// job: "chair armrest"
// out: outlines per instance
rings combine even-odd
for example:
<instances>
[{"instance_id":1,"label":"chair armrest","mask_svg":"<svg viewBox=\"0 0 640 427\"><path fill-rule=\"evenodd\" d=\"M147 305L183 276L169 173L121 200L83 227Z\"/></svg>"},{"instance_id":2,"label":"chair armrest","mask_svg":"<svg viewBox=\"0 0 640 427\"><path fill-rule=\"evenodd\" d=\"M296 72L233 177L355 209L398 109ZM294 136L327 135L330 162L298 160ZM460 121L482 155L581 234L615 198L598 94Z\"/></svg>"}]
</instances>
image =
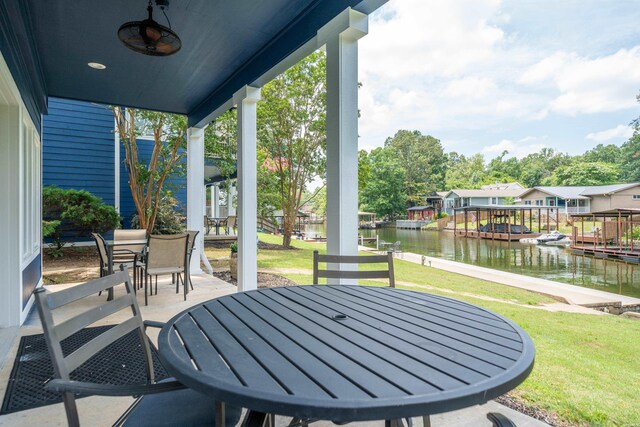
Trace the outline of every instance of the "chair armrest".
<instances>
[{"instance_id":1,"label":"chair armrest","mask_svg":"<svg viewBox=\"0 0 640 427\"><path fill-rule=\"evenodd\" d=\"M162 322L150 320L144 320L143 322L145 329L148 327L158 328L161 329L165 324L165 322Z\"/></svg>"},{"instance_id":2,"label":"chair armrest","mask_svg":"<svg viewBox=\"0 0 640 427\"><path fill-rule=\"evenodd\" d=\"M77 395L86 396L92 395L113 396L135 396L158 393L182 389L187 387L175 380L151 384L129 385L117 385L101 384L68 380L54 379L45 384L45 389L59 393L71 392Z\"/></svg>"},{"instance_id":3,"label":"chair armrest","mask_svg":"<svg viewBox=\"0 0 640 427\"><path fill-rule=\"evenodd\" d=\"M493 423L493 427L516 427L516 426L510 419L503 415L499 413L492 412L487 414L487 418Z\"/></svg>"}]
</instances>

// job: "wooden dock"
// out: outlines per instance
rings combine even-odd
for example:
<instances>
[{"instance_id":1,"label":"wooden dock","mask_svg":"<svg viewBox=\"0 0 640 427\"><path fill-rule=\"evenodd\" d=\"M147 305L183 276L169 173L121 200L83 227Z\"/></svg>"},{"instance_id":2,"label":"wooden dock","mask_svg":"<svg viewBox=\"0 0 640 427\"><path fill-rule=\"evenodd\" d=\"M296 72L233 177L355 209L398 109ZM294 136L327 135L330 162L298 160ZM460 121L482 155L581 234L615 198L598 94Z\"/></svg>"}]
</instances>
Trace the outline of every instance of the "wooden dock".
<instances>
[{"instance_id":1,"label":"wooden dock","mask_svg":"<svg viewBox=\"0 0 640 427\"><path fill-rule=\"evenodd\" d=\"M428 224L428 221L420 220L397 220L396 223L396 228L401 229L420 229L424 226Z\"/></svg>"},{"instance_id":2,"label":"wooden dock","mask_svg":"<svg viewBox=\"0 0 640 427\"><path fill-rule=\"evenodd\" d=\"M621 208L609 210L582 214L572 215L572 221L580 220L580 226L573 226L571 250L575 254L591 256L602 259L607 259L633 263L640 263L640 243L638 239L638 233L640 229L640 223L637 219L640 214L640 209ZM585 231L585 222L593 223L591 231Z\"/></svg>"},{"instance_id":3,"label":"wooden dock","mask_svg":"<svg viewBox=\"0 0 640 427\"><path fill-rule=\"evenodd\" d=\"M640 250L636 248L632 249L629 247L618 247L606 246L580 245L572 244L571 249L573 254L592 256L597 258L621 261L631 263L640 263Z\"/></svg>"},{"instance_id":4,"label":"wooden dock","mask_svg":"<svg viewBox=\"0 0 640 427\"><path fill-rule=\"evenodd\" d=\"M475 230L455 230L455 235L463 237L478 238L501 241L518 241L525 238L536 238L540 236L540 233L527 233L517 234L511 233L489 232L483 232Z\"/></svg>"}]
</instances>

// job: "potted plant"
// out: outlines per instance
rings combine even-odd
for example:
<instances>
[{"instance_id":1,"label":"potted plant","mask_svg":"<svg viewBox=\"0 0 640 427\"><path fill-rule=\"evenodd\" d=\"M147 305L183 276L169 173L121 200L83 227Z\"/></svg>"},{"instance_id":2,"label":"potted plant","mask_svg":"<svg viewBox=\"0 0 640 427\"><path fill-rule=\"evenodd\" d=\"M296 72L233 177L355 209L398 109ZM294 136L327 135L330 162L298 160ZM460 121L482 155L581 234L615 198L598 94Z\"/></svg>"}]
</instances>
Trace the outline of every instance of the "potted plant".
<instances>
[{"instance_id":1,"label":"potted plant","mask_svg":"<svg viewBox=\"0 0 640 427\"><path fill-rule=\"evenodd\" d=\"M237 242L233 242L230 246L231 251L229 264L231 277L232 279L237 280L237 255L238 247Z\"/></svg>"}]
</instances>

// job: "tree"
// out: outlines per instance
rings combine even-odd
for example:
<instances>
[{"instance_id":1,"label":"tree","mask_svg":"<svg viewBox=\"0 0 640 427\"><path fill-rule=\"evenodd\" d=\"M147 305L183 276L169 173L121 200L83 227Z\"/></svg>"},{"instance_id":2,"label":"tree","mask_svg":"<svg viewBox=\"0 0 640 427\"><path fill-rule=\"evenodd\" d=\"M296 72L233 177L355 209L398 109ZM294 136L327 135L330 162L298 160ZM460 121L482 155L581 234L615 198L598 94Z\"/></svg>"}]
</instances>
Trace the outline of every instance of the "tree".
<instances>
[{"instance_id":1,"label":"tree","mask_svg":"<svg viewBox=\"0 0 640 427\"><path fill-rule=\"evenodd\" d=\"M621 176L624 181L629 182L635 182L640 181L640 116L631 123L634 129L634 132L632 136L628 141L624 143L621 149L622 164L621 165ZM638 102L640 102L640 93L637 97Z\"/></svg>"},{"instance_id":2,"label":"tree","mask_svg":"<svg viewBox=\"0 0 640 427\"><path fill-rule=\"evenodd\" d=\"M557 168L551 178L549 183L553 185L566 186L591 186L612 184L618 182L619 172L618 166L613 164L602 162L588 162L575 161L568 165Z\"/></svg>"},{"instance_id":3,"label":"tree","mask_svg":"<svg viewBox=\"0 0 640 427\"><path fill-rule=\"evenodd\" d=\"M358 167L358 186L359 192L362 192L366 187L370 176L371 168L369 160L367 150L359 150Z\"/></svg>"},{"instance_id":4,"label":"tree","mask_svg":"<svg viewBox=\"0 0 640 427\"><path fill-rule=\"evenodd\" d=\"M235 109L231 109L221 115L213 122L205 128L205 157L213 161L219 169L221 176L228 181L236 170L237 136L237 115Z\"/></svg>"},{"instance_id":5,"label":"tree","mask_svg":"<svg viewBox=\"0 0 640 427\"><path fill-rule=\"evenodd\" d=\"M187 121L185 116L112 106L112 110L115 118L117 131L125 150L125 158L124 163L128 173L129 185L135 206L140 228L145 229L150 233L153 231L159 207L164 195L163 190L168 178L177 174L183 174L186 166L182 161L185 153ZM153 135L154 145L149 160L140 158L137 142L137 136L142 135Z\"/></svg>"},{"instance_id":6,"label":"tree","mask_svg":"<svg viewBox=\"0 0 640 427\"><path fill-rule=\"evenodd\" d=\"M567 154L559 153L550 148L543 148L540 152L531 154L520 160L520 166L522 173L520 179L522 184L528 187L533 187L545 184L551 184L549 179L555 170L561 166L567 165L571 162L571 158Z\"/></svg>"},{"instance_id":7,"label":"tree","mask_svg":"<svg viewBox=\"0 0 640 427\"><path fill-rule=\"evenodd\" d=\"M508 150L504 150L501 154L490 161L488 165L488 183L499 182L504 183L517 181L521 174L520 163L516 157L512 157L505 160L505 158L508 154Z\"/></svg>"},{"instance_id":8,"label":"tree","mask_svg":"<svg viewBox=\"0 0 640 427\"><path fill-rule=\"evenodd\" d=\"M447 189L473 189L480 188L482 184L486 182L486 174L484 162L484 158L482 154L476 154L468 158L453 152L448 155L445 179Z\"/></svg>"},{"instance_id":9,"label":"tree","mask_svg":"<svg viewBox=\"0 0 640 427\"><path fill-rule=\"evenodd\" d=\"M392 216L400 213L404 213L406 209L406 174L405 169L402 164L395 151L388 147L383 148L376 148L369 154L370 166L370 170L369 181L362 194L363 208L374 212L379 215L388 215Z\"/></svg>"},{"instance_id":10,"label":"tree","mask_svg":"<svg viewBox=\"0 0 640 427\"><path fill-rule=\"evenodd\" d=\"M324 175L326 156L326 58L323 52L319 51L310 55L264 86L262 93L262 100L258 108L258 142L273 162L280 196L280 204L283 211L283 246L289 246L305 186L318 175Z\"/></svg>"},{"instance_id":11,"label":"tree","mask_svg":"<svg viewBox=\"0 0 640 427\"><path fill-rule=\"evenodd\" d=\"M613 164L620 164L621 160L621 148L614 144L604 145L599 143L597 146L590 150L584 153L581 157L582 160L586 162L601 162Z\"/></svg>"},{"instance_id":12,"label":"tree","mask_svg":"<svg viewBox=\"0 0 640 427\"><path fill-rule=\"evenodd\" d=\"M53 186L45 186L42 193L43 213L43 236L52 238L56 249L49 253L54 256L62 256L61 250L65 244L64 237L71 235L87 237L93 232L102 233L118 228L120 222L120 216L113 206L107 205L97 196L85 190L64 189Z\"/></svg>"},{"instance_id":13,"label":"tree","mask_svg":"<svg viewBox=\"0 0 640 427\"><path fill-rule=\"evenodd\" d=\"M401 160L406 172L406 181L407 197L409 206L419 203L429 192L444 188L445 158L443 149L439 140L429 135L423 135L418 131L399 130L392 138L388 138L385 142L385 147L390 147L395 151Z\"/></svg>"}]
</instances>

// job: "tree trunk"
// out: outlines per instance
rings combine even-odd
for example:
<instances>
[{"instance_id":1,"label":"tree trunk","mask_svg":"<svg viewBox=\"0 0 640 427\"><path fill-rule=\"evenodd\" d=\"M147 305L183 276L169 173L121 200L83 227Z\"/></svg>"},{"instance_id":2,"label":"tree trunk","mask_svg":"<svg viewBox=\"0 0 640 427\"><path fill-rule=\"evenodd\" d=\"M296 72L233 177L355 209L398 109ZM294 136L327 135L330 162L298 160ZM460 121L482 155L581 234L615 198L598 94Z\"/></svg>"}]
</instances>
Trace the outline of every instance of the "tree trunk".
<instances>
[{"instance_id":1,"label":"tree trunk","mask_svg":"<svg viewBox=\"0 0 640 427\"><path fill-rule=\"evenodd\" d=\"M283 247L288 248L291 246L291 237L292 237L295 220L295 216L292 217L289 212L283 211Z\"/></svg>"}]
</instances>

